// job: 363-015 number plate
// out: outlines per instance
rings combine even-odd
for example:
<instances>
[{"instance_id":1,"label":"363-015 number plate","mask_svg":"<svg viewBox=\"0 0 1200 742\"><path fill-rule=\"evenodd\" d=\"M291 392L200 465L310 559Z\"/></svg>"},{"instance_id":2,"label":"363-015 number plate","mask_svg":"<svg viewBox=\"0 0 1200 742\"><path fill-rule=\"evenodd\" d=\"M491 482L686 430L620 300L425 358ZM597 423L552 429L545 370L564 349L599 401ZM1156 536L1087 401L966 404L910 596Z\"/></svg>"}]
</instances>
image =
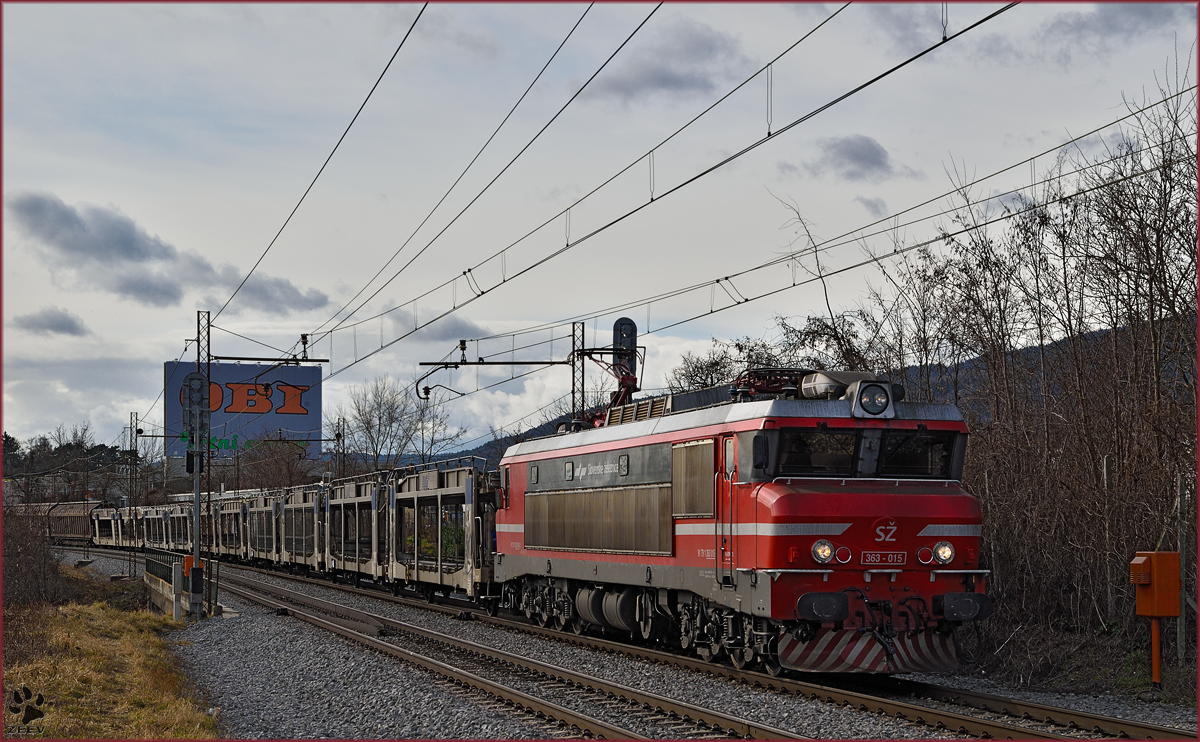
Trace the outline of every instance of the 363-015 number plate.
<instances>
[{"instance_id":1,"label":"363-015 number plate","mask_svg":"<svg viewBox=\"0 0 1200 742\"><path fill-rule=\"evenodd\" d=\"M866 565L877 565L902 566L906 564L906 552L901 552L866 551L861 553L861 564Z\"/></svg>"}]
</instances>

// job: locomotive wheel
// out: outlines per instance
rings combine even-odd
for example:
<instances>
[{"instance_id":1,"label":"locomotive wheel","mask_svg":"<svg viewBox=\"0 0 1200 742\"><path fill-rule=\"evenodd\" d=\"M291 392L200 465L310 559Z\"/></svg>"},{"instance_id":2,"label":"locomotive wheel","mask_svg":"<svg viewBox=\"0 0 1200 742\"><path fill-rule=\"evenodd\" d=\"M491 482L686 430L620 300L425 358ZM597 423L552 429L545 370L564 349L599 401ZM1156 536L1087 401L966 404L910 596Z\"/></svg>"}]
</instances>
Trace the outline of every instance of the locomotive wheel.
<instances>
[{"instance_id":1,"label":"locomotive wheel","mask_svg":"<svg viewBox=\"0 0 1200 742\"><path fill-rule=\"evenodd\" d=\"M702 659L708 662L716 662L719 658L722 648L720 644L716 643L710 644L697 644L696 649L697 655Z\"/></svg>"},{"instance_id":2,"label":"locomotive wheel","mask_svg":"<svg viewBox=\"0 0 1200 742\"><path fill-rule=\"evenodd\" d=\"M539 612L534 615L535 621L539 627L546 628L551 623L552 619L547 613Z\"/></svg>"},{"instance_id":3,"label":"locomotive wheel","mask_svg":"<svg viewBox=\"0 0 1200 742\"><path fill-rule=\"evenodd\" d=\"M773 677L779 677L783 672L783 668L777 657L764 657L762 662L763 666L767 673Z\"/></svg>"},{"instance_id":4,"label":"locomotive wheel","mask_svg":"<svg viewBox=\"0 0 1200 742\"><path fill-rule=\"evenodd\" d=\"M585 625L582 619L576 618L571 620L569 624L570 630L577 635L582 635L585 629Z\"/></svg>"},{"instance_id":5,"label":"locomotive wheel","mask_svg":"<svg viewBox=\"0 0 1200 742\"><path fill-rule=\"evenodd\" d=\"M745 670L754 662L755 656L755 652L754 647L735 647L728 650L731 661L734 667L739 670Z\"/></svg>"}]
</instances>

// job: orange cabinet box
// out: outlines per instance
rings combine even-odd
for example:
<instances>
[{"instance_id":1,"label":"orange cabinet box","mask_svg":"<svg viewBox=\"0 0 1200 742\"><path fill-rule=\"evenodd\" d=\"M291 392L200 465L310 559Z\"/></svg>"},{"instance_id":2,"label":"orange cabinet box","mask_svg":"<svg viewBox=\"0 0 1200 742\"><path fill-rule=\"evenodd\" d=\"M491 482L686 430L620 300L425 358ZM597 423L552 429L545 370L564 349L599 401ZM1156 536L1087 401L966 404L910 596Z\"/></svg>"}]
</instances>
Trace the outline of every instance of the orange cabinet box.
<instances>
[{"instance_id":1,"label":"orange cabinet box","mask_svg":"<svg viewBox=\"0 0 1200 742\"><path fill-rule=\"evenodd\" d=\"M1174 617L1180 615L1180 565L1178 552L1136 552L1135 557L1130 564L1130 582L1136 586L1136 615L1150 617Z\"/></svg>"}]
</instances>

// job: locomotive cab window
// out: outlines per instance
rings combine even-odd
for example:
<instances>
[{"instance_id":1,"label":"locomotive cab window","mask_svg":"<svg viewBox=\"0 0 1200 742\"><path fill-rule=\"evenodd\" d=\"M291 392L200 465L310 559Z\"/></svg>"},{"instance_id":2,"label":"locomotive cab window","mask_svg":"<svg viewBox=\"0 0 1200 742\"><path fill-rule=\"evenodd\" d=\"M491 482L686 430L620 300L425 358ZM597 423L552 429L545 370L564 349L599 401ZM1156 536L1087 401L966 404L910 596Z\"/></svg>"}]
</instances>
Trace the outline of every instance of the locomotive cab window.
<instances>
[{"instance_id":1,"label":"locomotive cab window","mask_svg":"<svg viewBox=\"0 0 1200 742\"><path fill-rule=\"evenodd\" d=\"M952 475L953 450L957 433L950 431L937 431L889 430L883 432L878 462L877 476L883 477L951 479Z\"/></svg>"},{"instance_id":2,"label":"locomotive cab window","mask_svg":"<svg viewBox=\"0 0 1200 742\"><path fill-rule=\"evenodd\" d=\"M853 476L857 441L857 431L835 431L822 429L795 428L781 430L778 476L825 474L844 476Z\"/></svg>"}]
</instances>

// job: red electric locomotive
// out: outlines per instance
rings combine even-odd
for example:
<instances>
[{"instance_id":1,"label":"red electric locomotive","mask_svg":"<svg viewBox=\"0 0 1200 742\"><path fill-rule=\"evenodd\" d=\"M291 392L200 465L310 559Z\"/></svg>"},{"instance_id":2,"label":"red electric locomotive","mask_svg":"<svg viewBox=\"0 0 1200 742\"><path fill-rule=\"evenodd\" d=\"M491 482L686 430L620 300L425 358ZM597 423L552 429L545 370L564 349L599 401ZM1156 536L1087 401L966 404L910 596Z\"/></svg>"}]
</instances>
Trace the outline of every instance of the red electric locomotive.
<instances>
[{"instance_id":1,"label":"red electric locomotive","mask_svg":"<svg viewBox=\"0 0 1200 742\"><path fill-rule=\"evenodd\" d=\"M502 602L543 623L580 631L590 627L632 634L693 650L708 660L727 654L736 667L759 662L769 671L894 672L948 670L957 666L956 627L989 616L992 603L984 591L987 571L979 568L981 515L978 503L960 484L968 430L953 405L903 402L903 389L870 374L789 369L760 369L748 372L735 385L613 406L598 427L514 445L501 461L501 491L496 514L495 580L503 586Z\"/></svg>"}]
</instances>

